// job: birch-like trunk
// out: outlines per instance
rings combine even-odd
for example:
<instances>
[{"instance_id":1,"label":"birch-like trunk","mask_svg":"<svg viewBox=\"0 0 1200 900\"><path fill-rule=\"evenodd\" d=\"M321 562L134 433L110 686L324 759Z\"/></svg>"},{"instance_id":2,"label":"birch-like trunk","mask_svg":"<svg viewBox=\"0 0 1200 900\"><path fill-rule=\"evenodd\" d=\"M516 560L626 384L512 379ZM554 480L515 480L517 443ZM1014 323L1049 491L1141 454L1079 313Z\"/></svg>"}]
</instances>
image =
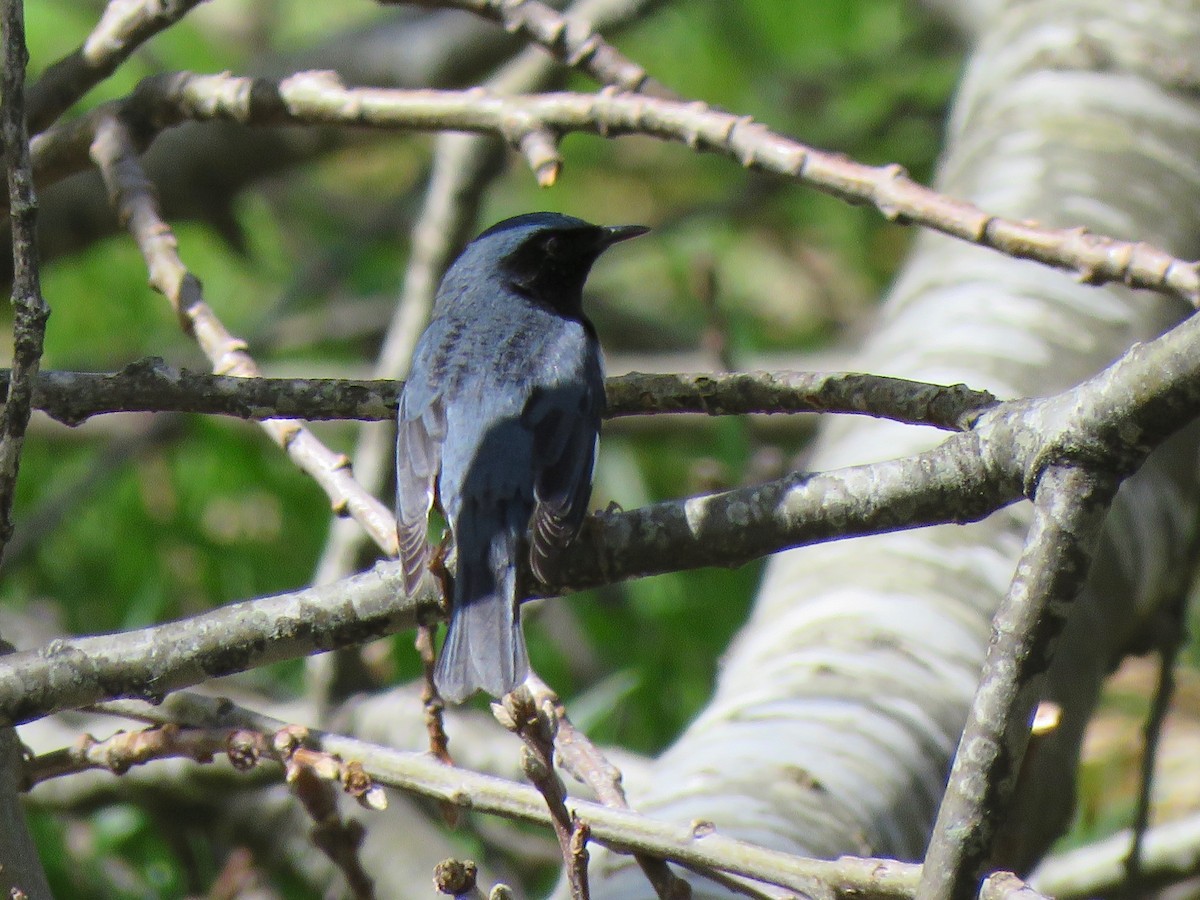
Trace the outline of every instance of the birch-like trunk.
<instances>
[{"instance_id":1,"label":"birch-like trunk","mask_svg":"<svg viewBox=\"0 0 1200 900\"><path fill-rule=\"evenodd\" d=\"M867 854L921 859L990 635L990 618L1007 587L1030 518L1024 502L971 527L945 526L790 551L771 560L751 617L729 650L711 704L629 793L635 807L660 819L713 822L720 833L807 855ZM1200 70L1200 18L1190 0L1016 0L996 4L984 23L955 105L938 179L940 188L996 214L1146 241L1194 259L1200 227L1200 96L1186 80ZM1047 394L1070 386L1187 313L1179 302L1114 286L1096 290L1059 272L926 233L916 243L856 364L863 370L988 389L1004 398ZM1007 856L1011 865L1030 865L1069 816L1076 748L1103 677L1183 567L1195 514L1195 443L1177 439L1126 486L1112 516L1101 565L1060 646L1047 694L1065 707L1064 723L1022 779L1023 797L1035 800L1037 815L1017 817ZM827 421L809 466L815 470L909 454L939 441L939 433L867 420ZM593 897L654 896L631 860L597 850L593 858ZM695 879L701 897L726 895L710 883Z\"/></svg>"}]
</instances>

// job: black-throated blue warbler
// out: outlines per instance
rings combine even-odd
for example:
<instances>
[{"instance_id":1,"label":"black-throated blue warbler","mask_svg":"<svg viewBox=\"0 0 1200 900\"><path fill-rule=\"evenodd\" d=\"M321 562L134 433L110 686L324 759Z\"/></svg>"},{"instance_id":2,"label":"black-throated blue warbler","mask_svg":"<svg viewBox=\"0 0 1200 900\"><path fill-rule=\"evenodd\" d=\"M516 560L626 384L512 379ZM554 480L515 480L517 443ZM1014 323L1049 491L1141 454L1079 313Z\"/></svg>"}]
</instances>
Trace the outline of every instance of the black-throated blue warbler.
<instances>
[{"instance_id":1,"label":"black-throated blue warbler","mask_svg":"<svg viewBox=\"0 0 1200 900\"><path fill-rule=\"evenodd\" d=\"M528 660L517 607L517 569L526 558L540 580L558 551L574 537L586 514L604 399L603 364L598 338L582 307L582 289L593 262L612 244L645 233L644 226L597 226L557 213L532 213L504 220L478 235L448 269L436 294L432 319L419 341L399 404L397 450L397 514L400 555L408 591L414 590L431 558L426 521L436 495L453 535L456 557L450 626L435 669L435 685L446 700L459 703L480 689L499 698L521 684L528 673Z\"/></svg>"}]
</instances>

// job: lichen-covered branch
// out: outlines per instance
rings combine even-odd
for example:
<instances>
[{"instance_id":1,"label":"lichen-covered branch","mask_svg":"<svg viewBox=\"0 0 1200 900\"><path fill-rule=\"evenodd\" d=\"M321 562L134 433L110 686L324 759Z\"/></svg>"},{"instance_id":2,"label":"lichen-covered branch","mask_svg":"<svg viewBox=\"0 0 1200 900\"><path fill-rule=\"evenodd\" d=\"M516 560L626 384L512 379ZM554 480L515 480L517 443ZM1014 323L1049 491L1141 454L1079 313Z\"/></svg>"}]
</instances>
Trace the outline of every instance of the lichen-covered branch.
<instances>
[{"instance_id":1,"label":"lichen-covered branch","mask_svg":"<svg viewBox=\"0 0 1200 900\"><path fill-rule=\"evenodd\" d=\"M926 900L963 900L975 894L987 868L996 866L994 840L1011 802L1030 733L1030 724L1055 643L1065 624L1073 601L1084 584L1101 528L1119 482L1110 474L1096 474L1070 466L1051 465L1039 476L1035 498L1035 516L1012 585L993 622L994 637L959 746L922 871L920 896Z\"/></svg>"},{"instance_id":2,"label":"lichen-covered branch","mask_svg":"<svg viewBox=\"0 0 1200 900\"><path fill-rule=\"evenodd\" d=\"M41 372L34 381L32 405L66 425L78 425L94 415L117 412L186 412L225 415L254 420L289 418L310 420L347 419L366 421L394 419L401 381L389 380L247 378L179 370L156 358L137 361L117 373ZM858 373L752 372L747 373L631 374L607 379L607 418L668 413L723 415L790 413L854 413L953 430L966 430L978 416L998 402L988 392L972 390L963 385L944 386ZM7 385L9 373L0 369L0 386Z\"/></svg>"},{"instance_id":3,"label":"lichen-covered branch","mask_svg":"<svg viewBox=\"0 0 1200 900\"><path fill-rule=\"evenodd\" d=\"M160 697L170 691L272 662L351 645L413 627L422 617L439 613L433 590L414 597L405 596L395 563L381 563L368 572L308 590L242 602L180 621L112 635L57 640L40 649L0 657L0 720L17 722L118 697ZM635 576L704 566L745 564L763 553L802 543L962 517L966 509L979 516L1007 496L997 491L988 496L981 465L972 477L961 447L952 447L942 462L920 459L787 479L761 487L656 505L625 513L607 513L587 521L582 537L569 548L553 591L608 583ZM876 498L859 498L862 486L876 485ZM1019 478L1008 482L1008 500L1018 495ZM919 498L923 485L930 499Z\"/></svg>"},{"instance_id":4,"label":"lichen-covered branch","mask_svg":"<svg viewBox=\"0 0 1200 900\"><path fill-rule=\"evenodd\" d=\"M13 314L13 364L3 409L0 413L0 556L13 533L12 511L25 436L30 417L34 379L40 364L49 309L41 293L37 230L37 203L34 191L25 114L25 78L28 61L23 0L5 0L0 8L0 26L3 60L0 75L0 129L9 199L14 274L12 292ZM22 746L14 729L0 726L0 890L9 896L45 900L52 896L27 823L18 792ZM0 639L0 653L10 652L12 645Z\"/></svg>"},{"instance_id":5,"label":"lichen-covered branch","mask_svg":"<svg viewBox=\"0 0 1200 900\"><path fill-rule=\"evenodd\" d=\"M40 649L0 656L0 721L20 723L59 710L90 705L106 699L129 697L159 700L171 691L266 664L362 642L415 626L420 602L430 609L437 608L433 595L409 599L403 594L402 579L393 565L379 567L329 585L233 604L184 620L116 634L54 640Z\"/></svg>"},{"instance_id":6,"label":"lichen-covered branch","mask_svg":"<svg viewBox=\"0 0 1200 900\"><path fill-rule=\"evenodd\" d=\"M40 364L49 309L42 295L37 240L37 203L34 191L23 98L28 53L25 44L23 5L19 0L8 0L3 7L4 56L0 87L4 100L0 113L0 138L3 142L10 213L14 275L12 293L13 317L13 363L4 406L0 414L0 554L13 533L12 506L26 430L30 418L34 380Z\"/></svg>"},{"instance_id":7,"label":"lichen-covered branch","mask_svg":"<svg viewBox=\"0 0 1200 900\"><path fill-rule=\"evenodd\" d=\"M972 431L952 435L934 449L910 457L816 473L800 473L763 485L657 504L628 512L606 512L587 519L579 538L565 550L552 585L525 585L526 594L556 593L651 574L717 565L732 566L790 547L941 522L971 522L1019 498L1053 467L1087 465L1096 478L1116 478L1133 470L1150 448L1200 413L1200 355L1188 352L1200 333L1200 318L1193 317L1158 339L1139 346L1084 384L1049 398L1006 402L984 413ZM347 645L416 625L419 603L431 614L437 611L433 595L403 598L393 566L383 565L368 573L315 590L243 603L180 622L113 636L59 641L41 650L0 657L0 717L14 722L116 696L155 695L268 662ZM1140 393L1129 386L1145 384L1159 378L1160 390Z\"/></svg>"}]
</instances>

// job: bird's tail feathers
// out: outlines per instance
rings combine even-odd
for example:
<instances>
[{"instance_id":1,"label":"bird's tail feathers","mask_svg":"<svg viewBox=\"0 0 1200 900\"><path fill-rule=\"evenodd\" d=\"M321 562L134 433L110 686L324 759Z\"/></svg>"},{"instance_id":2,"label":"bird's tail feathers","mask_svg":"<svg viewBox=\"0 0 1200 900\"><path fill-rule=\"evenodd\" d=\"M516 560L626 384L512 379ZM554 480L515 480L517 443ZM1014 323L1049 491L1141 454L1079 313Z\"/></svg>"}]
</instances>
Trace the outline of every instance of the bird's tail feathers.
<instances>
[{"instance_id":1,"label":"bird's tail feathers","mask_svg":"<svg viewBox=\"0 0 1200 900\"><path fill-rule=\"evenodd\" d=\"M447 701L458 704L480 690L498 698L512 691L524 681L529 671L528 655L515 601L515 568L509 560L515 557L515 541L501 536L496 539L489 565L470 566L460 559L451 623L435 669L434 680L439 693Z\"/></svg>"}]
</instances>

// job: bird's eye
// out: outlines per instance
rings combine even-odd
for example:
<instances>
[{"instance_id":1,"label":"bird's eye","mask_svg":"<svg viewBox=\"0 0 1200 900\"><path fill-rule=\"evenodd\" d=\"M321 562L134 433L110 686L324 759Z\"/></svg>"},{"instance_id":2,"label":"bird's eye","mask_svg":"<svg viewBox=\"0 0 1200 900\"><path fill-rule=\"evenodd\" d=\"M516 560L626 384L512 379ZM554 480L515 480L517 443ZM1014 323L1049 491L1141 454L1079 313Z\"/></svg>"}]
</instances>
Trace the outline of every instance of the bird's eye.
<instances>
[{"instance_id":1,"label":"bird's eye","mask_svg":"<svg viewBox=\"0 0 1200 900\"><path fill-rule=\"evenodd\" d=\"M543 250L546 256L553 258L561 255L564 246L564 242L562 238L556 235L550 235L543 241Z\"/></svg>"}]
</instances>

